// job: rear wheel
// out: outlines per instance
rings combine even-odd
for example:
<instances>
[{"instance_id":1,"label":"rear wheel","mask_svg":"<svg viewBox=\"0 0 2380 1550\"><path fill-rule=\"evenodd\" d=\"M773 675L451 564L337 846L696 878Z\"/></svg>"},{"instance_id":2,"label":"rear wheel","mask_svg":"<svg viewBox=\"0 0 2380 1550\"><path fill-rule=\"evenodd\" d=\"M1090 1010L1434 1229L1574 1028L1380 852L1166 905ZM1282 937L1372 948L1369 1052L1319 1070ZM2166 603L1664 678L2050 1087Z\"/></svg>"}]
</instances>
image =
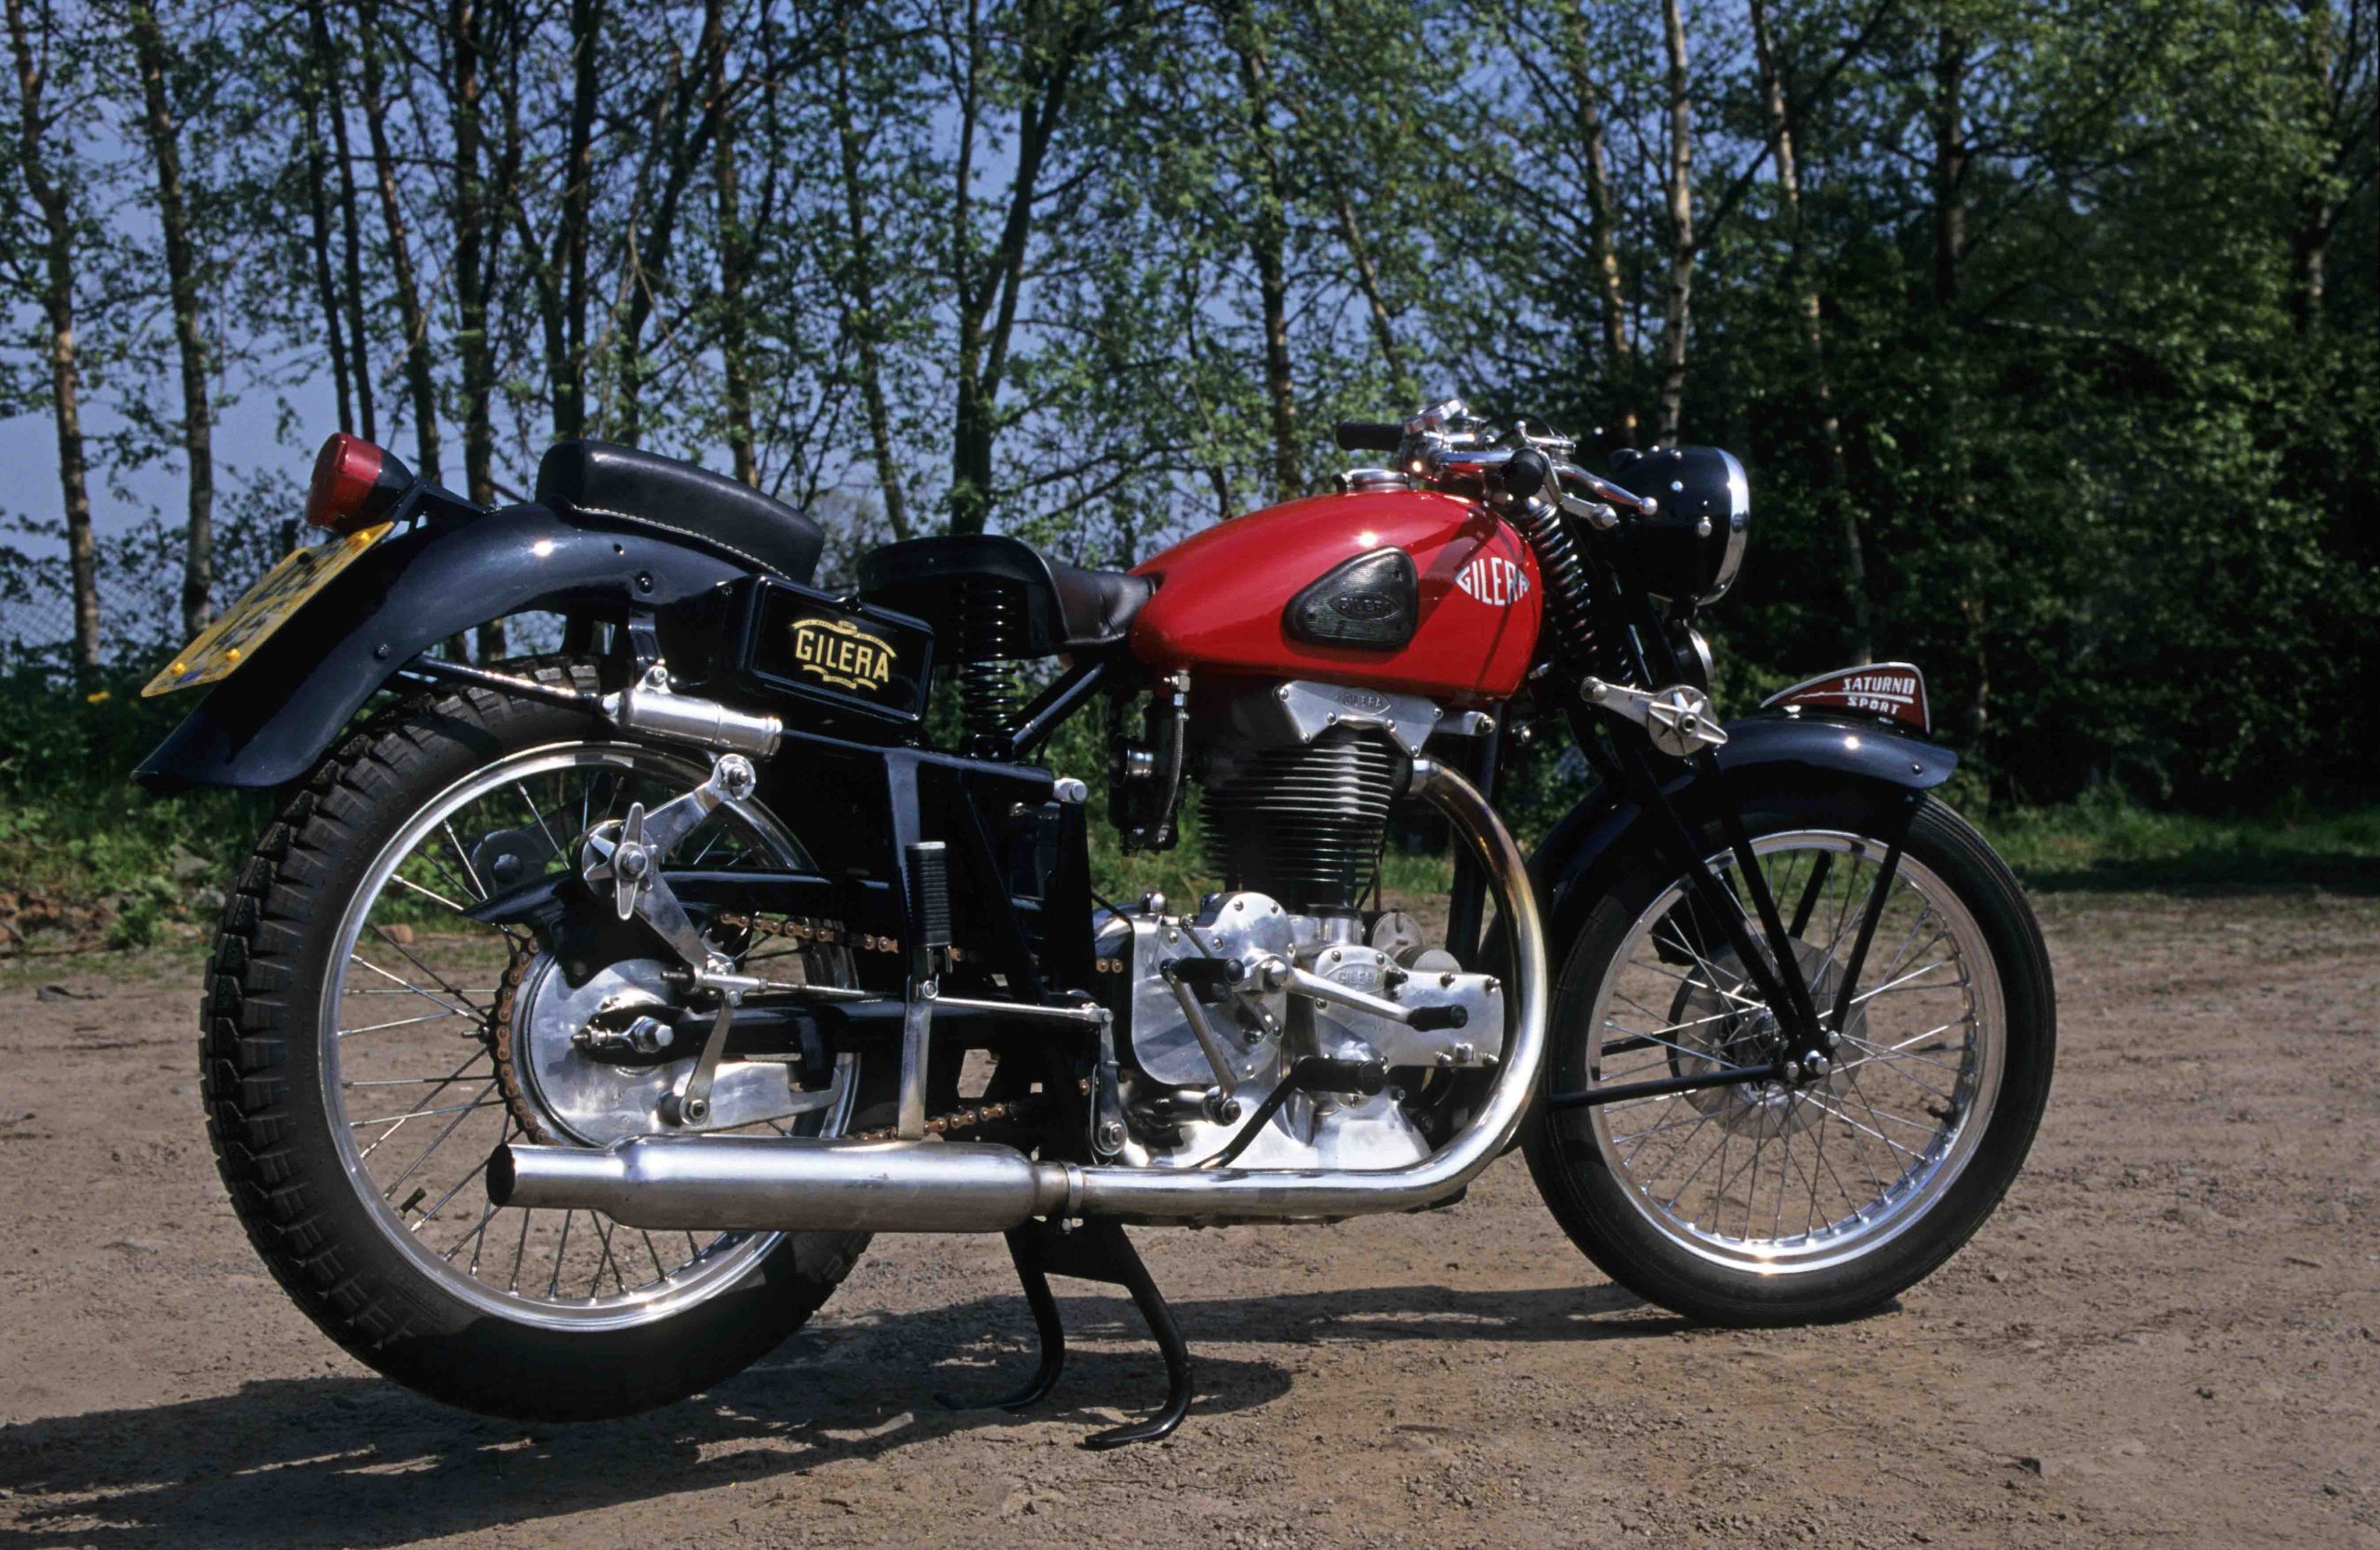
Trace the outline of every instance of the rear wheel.
<instances>
[{"instance_id":1,"label":"rear wheel","mask_svg":"<svg viewBox=\"0 0 2380 1550\"><path fill-rule=\"evenodd\" d=\"M1842 791L1771 797L1745 816L1758 865L1794 939L1795 966L1822 1018L1831 1015L1868 900L1882 890L1883 911L1825 1076L1672 1093L1540 1116L1527 1151L1540 1191L1573 1240L1609 1276L1654 1302L1711 1323L1765 1325L1850 1317L1874 1309L1938 1266L1989 1218L2024 1160L2046 1098L2055 1053L2055 1001L2046 953L2017 883L1973 828L1931 799L1918 806L1894 878L1882 878L1895 797ZM1703 1074L1726 1066L1765 1065L1783 1055L1779 1020L1691 897L1678 868L1646 859L1595 903L1575 938L1557 987L1548 1078L1554 1092ZM1739 894L1737 858L1715 840L1706 864Z\"/></svg>"},{"instance_id":2,"label":"rear wheel","mask_svg":"<svg viewBox=\"0 0 2380 1550\"><path fill-rule=\"evenodd\" d=\"M647 1233L591 1213L494 1207L484 1189L487 1159L511 1139L591 1146L664 1128L659 1111L697 1051L651 1065L594 1061L575 1040L588 1027L674 1013L677 995L651 945L628 932L597 961L572 961L520 926L481 925L465 912L491 893L575 867L582 836L641 801L650 809L701 782L706 769L681 755L620 742L575 711L474 692L419 701L354 736L317 770L250 860L216 945L202 1052L211 1136L236 1208L268 1265L311 1317L358 1358L431 1396L483 1411L529 1419L583 1419L625 1413L681 1398L742 1369L801 1324L851 1269L866 1235ZM714 1130L834 1134L849 1127L860 1098L850 1057L808 1091L785 1064L727 1062L712 1085ZM747 801L727 805L686 842L685 856L708 869L802 865L801 848L772 814ZM776 978L850 983L843 950L711 925ZM548 662L537 676L592 686L591 669Z\"/></svg>"}]
</instances>

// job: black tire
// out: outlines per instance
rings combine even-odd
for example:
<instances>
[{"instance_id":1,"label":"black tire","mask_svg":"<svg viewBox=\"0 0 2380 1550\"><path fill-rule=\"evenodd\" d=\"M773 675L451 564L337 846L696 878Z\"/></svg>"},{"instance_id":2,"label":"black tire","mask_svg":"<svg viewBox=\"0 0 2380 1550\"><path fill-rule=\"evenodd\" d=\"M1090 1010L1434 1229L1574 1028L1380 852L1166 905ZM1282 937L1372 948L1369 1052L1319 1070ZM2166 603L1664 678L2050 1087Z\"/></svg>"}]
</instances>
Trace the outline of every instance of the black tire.
<instances>
[{"instance_id":1,"label":"black tire","mask_svg":"<svg viewBox=\"0 0 2380 1550\"><path fill-rule=\"evenodd\" d=\"M569 709L473 690L412 700L347 738L305 781L247 861L216 937L202 1022L201 1064L210 1142L239 1217L273 1277L324 1332L356 1358L431 1398L484 1413L530 1421L591 1420L624 1415L686 1398L744 1369L801 1326L844 1278L869 1239L863 1234L789 1234L736 1282L675 1314L628 1328L562 1331L496 1316L461 1299L390 1243L349 1180L322 1097L321 1003L341 920L361 872L429 798L496 758L602 730ZM546 681L595 687L591 665L549 659L509 665Z\"/></svg>"},{"instance_id":2,"label":"black tire","mask_svg":"<svg viewBox=\"0 0 2380 1550\"><path fill-rule=\"evenodd\" d=\"M1542 1197L1573 1242L1612 1279L1654 1303L1703 1323L1738 1327L1776 1326L1848 1318L1873 1312L1939 1266L1964 1244L1995 1210L2026 1159L2050 1090L2056 1045L2056 1008L2051 966L2034 917L2014 876L1977 833L1946 805L1924 798L1914 813L1905 854L1948 884L1977 925L2000 978L2005 1037L2002 1080L1979 1142L1932 1205L1894 1236L1845 1264L1765 1276L1720 1263L1678 1242L1657 1225L1596 1142L1588 1109L1536 1114L1528 1129L1526 1154ZM1606 974L1639 920L1677 879L1676 869L1645 854L1606 884L1577 925L1557 982L1546 1070L1547 1091L1575 1091L1589 1085L1588 1028ZM1752 840L1791 830L1830 828L1870 837L1883 833L1900 797L1839 788L1830 791L1780 791L1748 804L1744 822Z\"/></svg>"}]
</instances>

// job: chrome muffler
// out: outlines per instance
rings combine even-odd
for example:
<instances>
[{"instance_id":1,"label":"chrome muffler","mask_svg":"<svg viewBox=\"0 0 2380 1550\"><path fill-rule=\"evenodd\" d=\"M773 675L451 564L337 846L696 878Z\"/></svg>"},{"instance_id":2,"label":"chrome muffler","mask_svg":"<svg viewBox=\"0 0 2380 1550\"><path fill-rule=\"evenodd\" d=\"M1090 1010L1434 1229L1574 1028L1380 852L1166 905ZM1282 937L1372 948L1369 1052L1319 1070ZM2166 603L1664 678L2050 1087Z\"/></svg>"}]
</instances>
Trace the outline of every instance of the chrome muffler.
<instances>
[{"instance_id":1,"label":"chrome muffler","mask_svg":"<svg viewBox=\"0 0 2380 1550\"><path fill-rule=\"evenodd\" d=\"M497 1205L599 1211L623 1225L648 1229L968 1232L1007 1230L1033 1217L1068 1214L1072 1203L1068 1164L1038 1164L1012 1146L984 1144L728 1136L637 1137L600 1149L516 1145L498 1149L488 1167L489 1198Z\"/></svg>"},{"instance_id":2,"label":"chrome muffler","mask_svg":"<svg viewBox=\"0 0 2380 1550\"><path fill-rule=\"evenodd\" d=\"M603 1150L522 1146L499 1148L488 1170L490 1197L499 1205L600 1211L627 1226L713 1230L1005 1231L1035 1217L1123 1217L1141 1222L1187 1224L1329 1219L1424 1208L1465 1187L1504 1150L1520 1124L1546 1051L1550 971L1541 921L1522 854L1489 805L1466 780L1429 761L1415 760L1411 789L1444 814L1486 871L1514 953L1511 980L1514 1024L1489 1100L1470 1127L1430 1158L1400 1169L1378 1171L1130 1168L1035 1161L1014 1148L988 1144L716 1136L638 1137Z\"/></svg>"}]
</instances>

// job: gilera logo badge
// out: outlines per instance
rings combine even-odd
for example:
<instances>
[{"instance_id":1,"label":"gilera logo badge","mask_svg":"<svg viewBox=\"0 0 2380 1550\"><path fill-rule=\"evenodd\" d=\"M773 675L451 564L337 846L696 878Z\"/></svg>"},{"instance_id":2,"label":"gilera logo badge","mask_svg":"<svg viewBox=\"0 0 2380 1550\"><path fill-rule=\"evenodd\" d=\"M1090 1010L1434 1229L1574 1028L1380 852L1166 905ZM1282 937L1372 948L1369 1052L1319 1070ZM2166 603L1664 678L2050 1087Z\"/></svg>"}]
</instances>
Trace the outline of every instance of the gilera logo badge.
<instances>
[{"instance_id":1,"label":"gilera logo badge","mask_svg":"<svg viewBox=\"0 0 2380 1550\"><path fill-rule=\"evenodd\" d=\"M1466 594L1490 606L1507 607L1527 594L1528 581L1525 571L1515 562L1496 556L1485 556L1470 561L1456 576L1456 584Z\"/></svg>"},{"instance_id":2,"label":"gilera logo badge","mask_svg":"<svg viewBox=\"0 0 2380 1550\"><path fill-rule=\"evenodd\" d=\"M1350 710L1361 714L1384 715L1394 708L1394 703L1384 696L1374 691L1353 686L1327 686L1324 691L1328 696Z\"/></svg>"},{"instance_id":3,"label":"gilera logo badge","mask_svg":"<svg viewBox=\"0 0 2380 1550\"><path fill-rule=\"evenodd\" d=\"M1393 614L1397 606L1395 601L1376 593L1361 592L1341 592L1330 598L1329 605L1335 613L1350 620L1364 621L1378 619Z\"/></svg>"},{"instance_id":4,"label":"gilera logo badge","mask_svg":"<svg viewBox=\"0 0 2380 1550\"><path fill-rule=\"evenodd\" d=\"M847 620L809 618L797 621L790 626L795 663L828 685L860 691L881 689L892 678L894 656L889 643Z\"/></svg>"}]
</instances>

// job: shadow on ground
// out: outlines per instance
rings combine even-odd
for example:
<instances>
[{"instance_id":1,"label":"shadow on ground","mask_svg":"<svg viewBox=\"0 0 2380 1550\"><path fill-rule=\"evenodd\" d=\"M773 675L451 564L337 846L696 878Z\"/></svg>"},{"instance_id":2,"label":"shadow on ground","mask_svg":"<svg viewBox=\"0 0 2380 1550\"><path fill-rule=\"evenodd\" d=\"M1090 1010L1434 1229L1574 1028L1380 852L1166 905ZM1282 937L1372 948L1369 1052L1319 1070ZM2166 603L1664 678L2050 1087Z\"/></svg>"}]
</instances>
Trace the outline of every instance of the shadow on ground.
<instances>
[{"instance_id":1,"label":"shadow on ground","mask_svg":"<svg viewBox=\"0 0 2380 1550\"><path fill-rule=\"evenodd\" d=\"M1004 1295L925 1313L845 1323L798 1335L771 1358L706 1397L627 1421L576 1428L492 1421L436 1405L382 1380L340 1376L255 1380L233 1395L36 1421L0 1428L0 1481L17 1493L18 1523L0 1527L0 1547L163 1544L184 1550L327 1543L377 1547L748 1482L801 1476L834 1460L880 1458L952 1433L1059 1419L1091 1430L1154 1406L1164 1394L1163 1366L1154 1348L1073 1349L1057 1393L1026 1415L943 1409L937 1391L989 1395L1013 1386L1033 1366L1028 1346L985 1334L1030 1327L1021 1298ZM1188 1428L1218 1414L1263 1407L1290 1391L1291 1375L1276 1363L1201 1355L1199 1342L1310 1346L1400 1340L1605 1340L1668 1334L1685 1326L1610 1286L1483 1293L1420 1285L1174 1305L1192 1344L1198 1388ZM1070 1331L1082 1340L1140 1344L1144 1329L1124 1297L1061 1297ZM27 1498L76 1497L52 1505Z\"/></svg>"}]
</instances>

